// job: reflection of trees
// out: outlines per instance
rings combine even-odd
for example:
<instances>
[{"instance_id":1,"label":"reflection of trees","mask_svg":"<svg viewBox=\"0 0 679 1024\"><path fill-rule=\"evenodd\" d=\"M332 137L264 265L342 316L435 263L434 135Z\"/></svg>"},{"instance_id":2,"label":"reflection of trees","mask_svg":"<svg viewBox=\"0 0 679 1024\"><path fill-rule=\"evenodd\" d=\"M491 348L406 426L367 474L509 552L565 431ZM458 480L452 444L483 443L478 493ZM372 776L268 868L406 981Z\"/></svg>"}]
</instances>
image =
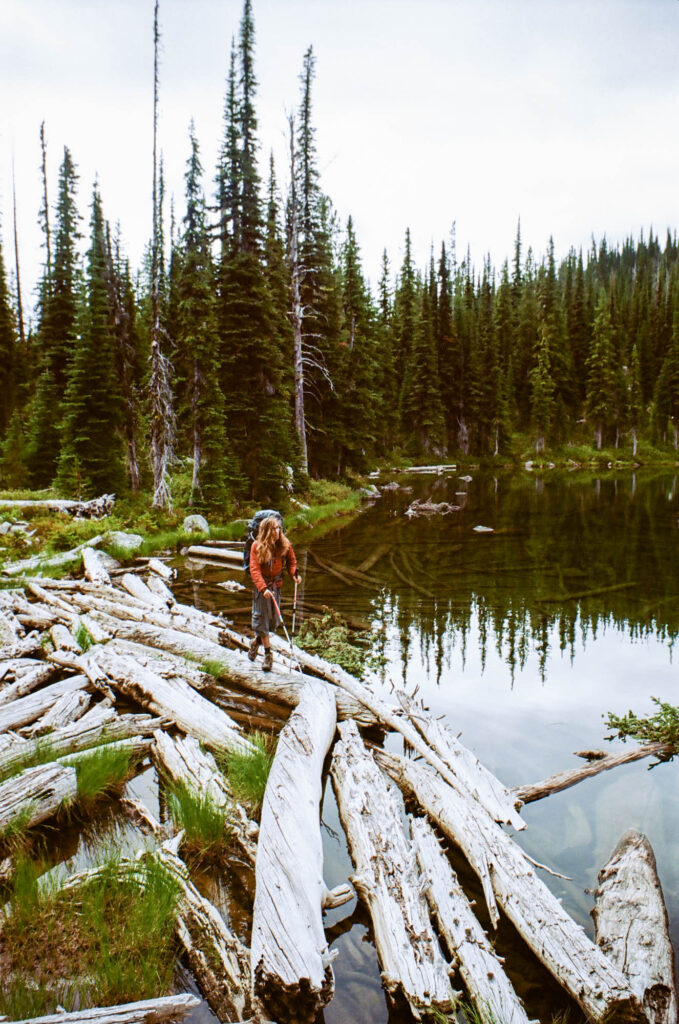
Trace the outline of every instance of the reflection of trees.
<instances>
[{"instance_id":1,"label":"reflection of trees","mask_svg":"<svg viewBox=\"0 0 679 1024\"><path fill-rule=\"evenodd\" d=\"M372 603L378 617L397 627L402 640L402 658L406 665L413 645L419 644L421 656L433 659L440 677L452 646L465 656L469 637L478 635L482 664L491 642L512 670L523 667L529 654L536 654L543 674L555 632L561 652L574 658L577 639L583 644L610 625L636 639L651 635L673 642L679 631L679 550L677 543L676 477L666 472L600 476L555 472L540 478L518 475L476 474L463 499L454 495L461 488L458 479L417 480L413 494L391 496L336 540L347 560L372 544L392 540L397 576L386 559L375 569L389 589ZM437 501L447 500L463 506L455 515L408 521L401 514L412 498L435 494ZM492 534L474 534L472 527L480 523L495 528ZM418 590L404 583L403 575L418 584Z\"/></svg>"}]
</instances>

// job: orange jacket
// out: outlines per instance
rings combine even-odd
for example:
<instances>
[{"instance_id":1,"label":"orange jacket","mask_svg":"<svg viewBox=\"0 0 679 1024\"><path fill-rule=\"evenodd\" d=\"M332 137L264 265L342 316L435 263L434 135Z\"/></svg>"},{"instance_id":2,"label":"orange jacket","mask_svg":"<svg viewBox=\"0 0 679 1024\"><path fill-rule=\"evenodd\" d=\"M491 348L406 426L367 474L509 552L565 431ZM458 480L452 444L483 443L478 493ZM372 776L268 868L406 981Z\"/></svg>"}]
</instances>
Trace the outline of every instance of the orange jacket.
<instances>
[{"instance_id":1,"label":"orange jacket","mask_svg":"<svg viewBox=\"0 0 679 1024\"><path fill-rule=\"evenodd\" d=\"M284 569L284 558L287 563L287 569L291 577L296 576L297 562L292 546L290 545L285 556L276 555L269 561L262 565L259 560L257 541L252 544L250 555L250 573L256 588L260 593L275 584L279 590L282 586L282 577Z\"/></svg>"}]
</instances>

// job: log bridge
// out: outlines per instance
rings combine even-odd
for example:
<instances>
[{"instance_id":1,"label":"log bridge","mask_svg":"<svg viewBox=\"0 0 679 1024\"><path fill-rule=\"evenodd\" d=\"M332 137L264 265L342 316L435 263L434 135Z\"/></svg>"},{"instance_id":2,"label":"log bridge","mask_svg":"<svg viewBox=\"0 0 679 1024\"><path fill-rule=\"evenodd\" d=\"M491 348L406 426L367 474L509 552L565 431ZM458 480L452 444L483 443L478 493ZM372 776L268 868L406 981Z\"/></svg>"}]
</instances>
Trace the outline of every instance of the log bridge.
<instances>
[{"instance_id":1,"label":"log bridge","mask_svg":"<svg viewBox=\"0 0 679 1024\"><path fill-rule=\"evenodd\" d=\"M83 552L83 579L23 579L0 597L0 844L13 828L58 827L61 808L79 798L75 759L103 745L127 745L140 763L154 762L162 784L179 783L228 814L233 860L249 871L255 899L248 947L235 935L216 907L199 892L182 857L184 834L135 799L120 802L140 832L151 833L155 847L140 841L140 857L154 855L180 888L175 935L202 994L220 1020L275 1020L283 1024L312 1024L334 994L333 958L322 920L326 909L358 898L368 910L385 992L416 1019L453 1014L460 997L474 1006L480 1024L528 1024L529 1015L493 947L492 931L503 916L591 1022L674 1024L678 1015L666 914L652 853L643 837L627 837L600 875L595 907L596 941L592 941L557 901L507 827L519 834L525 827L520 806L615 765L609 761L514 791L507 788L421 703L401 691L389 696L317 657L273 639L275 670L265 676L244 654L249 638L232 630L222 618L175 600L166 566L149 561L145 577L125 572L112 581L94 545ZM246 729L264 720L283 723L258 822L247 804L239 804L218 762L233 752L247 755L254 747ZM324 881L319 809L327 764L354 869L347 882L331 890ZM195 997L161 994L158 1001L61 1014L40 1020L129 1022L177 1019L193 1007ZM464 857L479 880L491 933L484 928L441 843L447 841ZM419 759L404 757L375 737L391 734ZM4 879L12 875L11 854L1 865ZM73 875L63 885L76 888L83 876ZM639 747L637 757L659 752Z\"/></svg>"}]
</instances>

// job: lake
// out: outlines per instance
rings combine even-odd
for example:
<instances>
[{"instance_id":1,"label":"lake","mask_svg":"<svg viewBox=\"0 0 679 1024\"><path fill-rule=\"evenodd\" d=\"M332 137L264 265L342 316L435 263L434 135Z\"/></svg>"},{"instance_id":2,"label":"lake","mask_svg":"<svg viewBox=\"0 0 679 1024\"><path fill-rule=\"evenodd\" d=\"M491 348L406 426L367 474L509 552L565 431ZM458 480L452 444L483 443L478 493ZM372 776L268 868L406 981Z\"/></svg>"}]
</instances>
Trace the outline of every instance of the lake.
<instances>
[{"instance_id":1,"label":"lake","mask_svg":"<svg viewBox=\"0 0 679 1024\"><path fill-rule=\"evenodd\" d=\"M606 713L651 713L653 697L679 704L679 683L672 652L679 627L679 549L677 477L673 472L506 472L473 471L436 476L399 475L388 479L392 487L360 515L311 540L293 536L304 580L296 620L298 629L305 604L330 606L346 616L373 624L373 650L383 658L382 679L412 690L417 686L429 707L441 714L487 767L509 786L536 781L552 773L582 763L572 752L584 748L625 749L620 742L606 743ZM650 769L647 760L602 775L524 808L528 828L517 839L531 856L572 879L564 880L539 872L571 915L593 936L590 914L598 873L626 828L644 831L655 850L676 949L679 938L679 798L675 762ZM384 1000L367 916L351 903L326 915L338 956L335 962L336 996L324 1012L327 1024L408 1020L408 1014ZM579 1013L529 954L511 926L502 925L496 943L530 1016L545 1020L569 1008L574 1021ZM352 871L329 784L323 807L327 883L331 886L345 880ZM235 622L247 621L243 598L215 597L214 582L224 577L223 570L204 567L198 575L208 586L193 585L193 596L205 607L236 608ZM380 587L353 585L318 568L314 555L335 566L358 566L379 551L380 557L367 573L379 579ZM405 513L414 500L451 504L455 510L445 514L409 518ZM283 614L291 626L291 587L288 581ZM475 883L462 872L473 896Z\"/></svg>"}]
</instances>

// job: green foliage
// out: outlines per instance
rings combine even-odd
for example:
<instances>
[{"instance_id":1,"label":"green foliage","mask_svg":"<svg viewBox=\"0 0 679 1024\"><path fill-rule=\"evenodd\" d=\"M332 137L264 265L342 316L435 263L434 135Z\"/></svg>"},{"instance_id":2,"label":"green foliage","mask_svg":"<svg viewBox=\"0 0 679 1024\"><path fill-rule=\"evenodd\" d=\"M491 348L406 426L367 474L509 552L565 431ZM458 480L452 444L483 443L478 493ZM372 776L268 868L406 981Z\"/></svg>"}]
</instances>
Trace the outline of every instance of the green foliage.
<instances>
[{"instance_id":1,"label":"green foliage","mask_svg":"<svg viewBox=\"0 0 679 1024\"><path fill-rule=\"evenodd\" d=\"M0 1011L16 1017L54 1012L58 1003L71 1010L85 1006L108 1005L161 996L170 992L175 969L173 926L178 896L177 887L160 863L151 856L130 867L114 859L100 867L88 881L70 890L40 884L35 864L18 862L11 897L5 908L0 943L0 952L14 982L0 994ZM78 978L79 982L64 983L63 978Z\"/></svg>"},{"instance_id":2,"label":"green foliage","mask_svg":"<svg viewBox=\"0 0 679 1024\"><path fill-rule=\"evenodd\" d=\"M366 649L356 643L357 638L365 638L363 634L352 633L340 615L330 608L326 608L322 616L313 616L305 620L300 629L296 641L297 645L311 653L318 654L326 660L339 665L353 675L362 678L366 667Z\"/></svg>"},{"instance_id":3,"label":"green foliage","mask_svg":"<svg viewBox=\"0 0 679 1024\"><path fill-rule=\"evenodd\" d=\"M77 805L79 809L87 808L104 795L120 787L130 774L131 758L129 750L124 747L109 747L103 746L73 760L77 776ZM70 763L67 758L63 763Z\"/></svg>"},{"instance_id":4,"label":"green foliage","mask_svg":"<svg viewBox=\"0 0 679 1024\"><path fill-rule=\"evenodd\" d=\"M663 702L659 698L651 697L652 702L660 709L655 714L644 717L639 717L631 710L619 717L610 711L607 715L605 724L607 729L614 730L616 736L606 737L609 739L618 738L624 741L629 737L644 743L662 743L672 748L672 757L679 747L679 707Z\"/></svg>"},{"instance_id":5,"label":"green foliage","mask_svg":"<svg viewBox=\"0 0 679 1024\"><path fill-rule=\"evenodd\" d=\"M275 737L260 733L254 733L248 737L255 747L254 751L238 751L232 750L217 758L218 762L228 779L237 802L244 803L255 816L260 812L269 773L274 758L276 743Z\"/></svg>"},{"instance_id":6,"label":"green foliage","mask_svg":"<svg viewBox=\"0 0 679 1024\"><path fill-rule=\"evenodd\" d=\"M20 759L12 762L7 766L0 770L0 781L16 775L29 768L48 763L54 760L56 756L53 743L49 735L38 737L33 751Z\"/></svg>"},{"instance_id":7,"label":"green foliage","mask_svg":"<svg viewBox=\"0 0 679 1024\"><path fill-rule=\"evenodd\" d=\"M168 791L168 807L173 821L177 827L184 830L183 848L189 857L202 861L219 859L223 854L230 841L232 831L231 816L228 808L220 807L208 794L199 794L190 789L186 784L180 782L172 785Z\"/></svg>"},{"instance_id":8,"label":"green foliage","mask_svg":"<svg viewBox=\"0 0 679 1024\"><path fill-rule=\"evenodd\" d=\"M15 856L25 848L27 844L28 823L32 812L30 805L25 807L10 821L0 829L0 853L4 856Z\"/></svg>"}]
</instances>

